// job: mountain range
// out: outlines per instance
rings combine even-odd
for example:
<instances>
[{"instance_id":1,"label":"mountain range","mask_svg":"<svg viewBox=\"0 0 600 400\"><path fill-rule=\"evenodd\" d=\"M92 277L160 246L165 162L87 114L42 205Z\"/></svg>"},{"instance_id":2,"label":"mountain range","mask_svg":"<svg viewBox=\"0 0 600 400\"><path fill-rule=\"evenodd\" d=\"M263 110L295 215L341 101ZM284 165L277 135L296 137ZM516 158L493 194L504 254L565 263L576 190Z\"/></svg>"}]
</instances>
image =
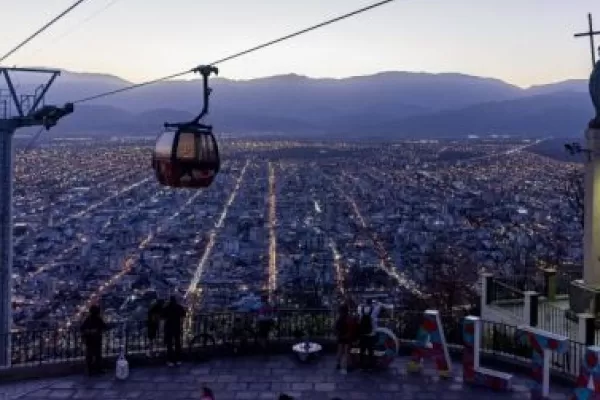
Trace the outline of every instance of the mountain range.
<instances>
[{"instance_id":1,"label":"mountain range","mask_svg":"<svg viewBox=\"0 0 600 400\"><path fill-rule=\"evenodd\" d=\"M572 80L523 89L500 80L453 73L436 74L405 72L383 72L372 75L335 79L318 79L293 74L246 80L212 78L211 110L208 120L218 132L244 134L266 134L362 138L452 138L493 135L579 137L593 113L586 80ZM177 122L191 119L202 107L202 87L199 79L162 82L76 105L75 113L65 118L52 130L58 135L103 135L113 136L156 135L165 121ZM96 94L126 87L132 83L112 75L63 71L47 94L46 104L61 104ZM19 91L32 91L36 85L26 77L19 80Z\"/></svg>"}]
</instances>

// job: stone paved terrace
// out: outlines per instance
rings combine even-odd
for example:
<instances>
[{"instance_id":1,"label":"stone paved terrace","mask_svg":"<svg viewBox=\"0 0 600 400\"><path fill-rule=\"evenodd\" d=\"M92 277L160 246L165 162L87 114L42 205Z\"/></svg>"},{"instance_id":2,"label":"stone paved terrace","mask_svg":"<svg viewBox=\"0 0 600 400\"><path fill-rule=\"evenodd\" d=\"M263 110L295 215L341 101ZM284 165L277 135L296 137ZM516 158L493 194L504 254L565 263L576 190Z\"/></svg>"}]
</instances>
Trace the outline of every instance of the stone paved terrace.
<instances>
[{"instance_id":1,"label":"stone paved terrace","mask_svg":"<svg viewBox=\"0 0 600 400\"><path fill-rule=\"evenodd\" d=\"M526 378L521 376L516 379L512 393L497 393L484 389L472 388L462 383L460 365L455 364L453 373L456 377L450 380L440 380L433 369L425 370L421 376L407 375L405 367L409 357L399 357L388 371L376 373L353 372L344 376L334 370L334 357L325 356L311 365L300 365L292 357L276 356L267 358L244 358L215 360L201 364L184 364L176 368L158 367L138 368L132 369L129 379L123 382L114 380L114 371L103 376L91 378L83 376L5 384L0 384L0 400L11 399L157 399L199 399L201 386L206 385L213 389L217 400L252 399L276 399L281 392L285 392L299 399L324 400L337 396L345 400L371 400L375 394L378 400L431 400L530 399ZM562 386L552 385L550 400L566 399L573 389Z\"/></svg>"}]
</instances>

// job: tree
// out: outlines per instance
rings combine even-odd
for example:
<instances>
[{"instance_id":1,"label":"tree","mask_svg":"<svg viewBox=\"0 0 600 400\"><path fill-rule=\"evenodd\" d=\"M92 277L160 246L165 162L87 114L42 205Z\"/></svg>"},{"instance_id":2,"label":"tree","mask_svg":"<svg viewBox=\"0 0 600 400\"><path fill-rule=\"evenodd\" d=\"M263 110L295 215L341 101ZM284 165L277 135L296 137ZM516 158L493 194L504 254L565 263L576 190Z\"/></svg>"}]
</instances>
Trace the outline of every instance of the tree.
<instances>
[{"instance_id":1,"label":"tree","mask_svg":"<svg viewBox=\"0 0 600 400\"><path fill-rule=\"evenodd\" d=\"M385 290L391 288L393 285L392 278L383 270L374 266L366 267L361 267L356 265L352 265L349 270L347 280L347 288L353 291L380 290Z\"/></svg>"},{"instance_id":2,"label":"tree","mask_svg":"<svg viewBox=\"0 0 600 400\"><path fill-rule=\"evenodd\" d=\"M448 241L436 241L424 257L423 267L425 274L422 286L425 292L431 295L425 301L428 307L447 312L465 306L471 307L476 305L478 297L476 287L478 276L478 269L467 255L466 251L457 247L447 245Z\"/></svg>"},{"instance_id":3,"label":"tree","mask_svg":"<svg viewBox=\"0 0 600 400\"><path fill-rule=\"evenodd\" d=\"M303 264L299 259L296 263L284 286L285 297L289 303L300 308L322 308L325 300L329 296L333 286L325 280L326 271L328 267L327 264L315 262L314 256L309 264Z\"/></svg>"}]
</instances>

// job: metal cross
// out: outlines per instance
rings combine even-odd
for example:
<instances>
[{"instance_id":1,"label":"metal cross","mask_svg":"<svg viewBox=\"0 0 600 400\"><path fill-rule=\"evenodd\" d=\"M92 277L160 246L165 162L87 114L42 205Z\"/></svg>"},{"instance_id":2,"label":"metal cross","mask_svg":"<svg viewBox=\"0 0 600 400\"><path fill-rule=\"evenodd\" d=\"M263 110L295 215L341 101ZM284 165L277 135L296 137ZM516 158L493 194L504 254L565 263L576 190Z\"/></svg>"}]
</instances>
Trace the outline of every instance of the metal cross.
<instances>
[{"instance_id":1,"label":"metal cross","mask_svg":"<svg viewBox=\"0 0 600 400\"><path fill-rule=\"evenodd\" d=\"M595 67L596 61L596 52L594 36L596 35L600 35L600 31L594 31L593 29L593 25L592 16L590 12L588 15L589 30L587 32L579 33L578 33L574 35L576 38L589 36L590 40L590 46L592 58L592 62L594 68Z\"/></svg>"}]
</instances>

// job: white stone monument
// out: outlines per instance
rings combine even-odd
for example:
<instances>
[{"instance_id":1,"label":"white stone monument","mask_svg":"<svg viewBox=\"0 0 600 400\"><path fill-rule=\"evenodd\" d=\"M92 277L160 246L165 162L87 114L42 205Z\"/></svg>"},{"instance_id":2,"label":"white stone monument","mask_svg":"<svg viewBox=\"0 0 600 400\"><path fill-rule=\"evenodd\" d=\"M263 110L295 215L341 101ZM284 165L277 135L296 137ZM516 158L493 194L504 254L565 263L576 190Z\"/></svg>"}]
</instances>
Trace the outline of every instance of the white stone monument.
<instances>
[{"instance_id":1,"label":"white stone monument","mask_svg":"<svg viewBox=\"0 0 600 400\"><path fill-rule=\"evenodd\" d=\"M595 63L590 79L589 84L590 95L597 115L590 122L585 135L586 142L583 151L585 157L584 182L584 239L583 243L584 257L584 267L583 280L574 281L571 286L570 295L570 308L573 313L589 313L597 317L600 310L600 62Z\"/></svg>"}]
</instances>

